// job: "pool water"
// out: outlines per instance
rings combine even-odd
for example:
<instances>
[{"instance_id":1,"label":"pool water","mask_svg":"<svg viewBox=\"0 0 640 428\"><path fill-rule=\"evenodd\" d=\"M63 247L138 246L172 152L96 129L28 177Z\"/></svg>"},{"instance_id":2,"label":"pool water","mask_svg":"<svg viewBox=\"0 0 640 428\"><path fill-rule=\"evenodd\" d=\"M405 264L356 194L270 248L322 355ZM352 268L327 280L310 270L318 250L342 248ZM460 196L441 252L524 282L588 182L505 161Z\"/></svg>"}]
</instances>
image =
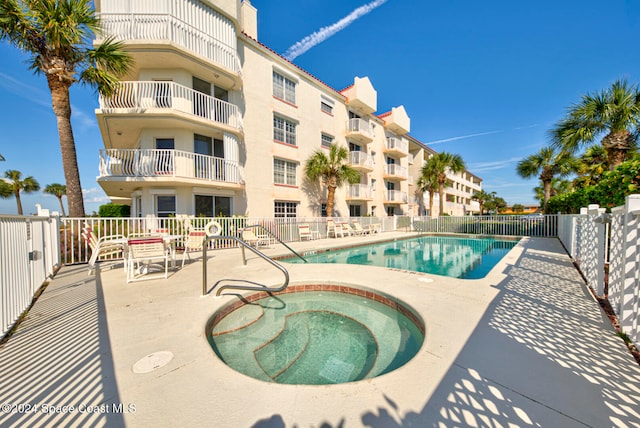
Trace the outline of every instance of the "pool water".
<instances>
[{"instance_id":1,"label":"pool water","mask_svg":"<svg viewBox=\"0 0 640 428\"><path fill-rule=\"evenodd\" d=\"M399 240L343 249L332 250L304 256L308 263L336 263L378 266L434 274L463 279L476 279L483 278L519 241L515 240L499 240L492 238L467 238L443 236L424 236L415 238ZM301 259L288 258L281 261L293 263L304 263Z\"/></svg>"},{"instance_id":2,"label":"pool water","mask_svg":"<svg viewBox=\"0 0 640 428\"><path fill-rule=\"evenodd\" d=\"M211 345L216 353L227 365L244 374L267 382L314 385L344 383L375 377L394 370L408 362L418 351L424 340L424 327L416 326L416 316L412 321L394 307L400 304L385 297L386 303L368 297L333 291L300 291L262 298L235 309L214 324L208 333Z\"/></svg>"}]
</instances>

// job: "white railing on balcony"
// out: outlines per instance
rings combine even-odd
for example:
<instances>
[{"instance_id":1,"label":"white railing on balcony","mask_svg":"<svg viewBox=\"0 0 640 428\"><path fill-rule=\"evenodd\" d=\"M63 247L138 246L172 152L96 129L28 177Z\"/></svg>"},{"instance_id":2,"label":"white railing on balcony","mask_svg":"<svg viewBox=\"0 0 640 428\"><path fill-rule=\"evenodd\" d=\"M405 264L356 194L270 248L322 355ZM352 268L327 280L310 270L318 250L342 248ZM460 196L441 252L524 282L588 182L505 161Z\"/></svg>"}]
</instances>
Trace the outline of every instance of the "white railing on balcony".
<instances>
[{"instance_id":1,"label":"white railing on balcony","mask_svg":"<svg viewBox=\"0 0 640 428\"><path fill-rule=\"evenodd\" d=\"M100 177L171 177L188 178L231 183L241 183L240 169L237 162L221 158L177 150L157 149L108 149L100 151Z\"/></svg>"},{"instance_id":2,"label":"white railing on balcony","mask_svg":"<svg viewBox=\"0 0 640 428\"><path fill-rule=\"evenodd\" d=\"M387 164L385 170L386 175L401 177L408 177L407 167L403 167L397 164Z\"/></svg>"},{"instance_id":3,"label":"white railing on balcony","mask_svg":"<svg viewBox=\"0 0 640 428\"><path fill-rule=\"evenodd\" d=\"M373 158L364 152L357 151L353 151L349 153L349 164L366 168L371 169L373 168Z\"/></svg>"},{"instance_id":4,"label":"white railing on balcony","mask_svg":"<svg viewBox=\"0 0 640 428\"><path fill-rule=\"evenodd\" d=\"M363 134L368 137L372 139L374 138L373 128L370 123L370 122L360 118L353 118L348 120L347 125L347 133L358 133Z\"/></svg>"},{"instance_id":5,"label":"white railing on balcony","mask_svg":"<svg viewBox=\"0 0 640 428\"><path fill-rule=\"evenodd\" d=\"M408 199L407 194L408 193L396 190L387 190L386 193L386 197L385 202L394 202L407 203Z\"/></svg>"},{"instance_id":6,"label":"white railing on balcony","mask_svg":"<svg viewBox=\"0 0 640 428\"><path fill-rule=\"evenodd\" d=\"M404 153L408 153L408 142L404 140L394 137L390 137L386 139L385 147L390 150L393 150Z\"/></svg>"},{"instance_id":7,"label":"white railing on balcony","mask_svg":"<svg viewBox=\"0 0 640 428\"><path fill-rule=\"evenodd\" d=\"M353 184L348 187L347 192L347 198L356 199L372 199L372 194L371 188L369 185L361 184Z\"/></svg>"},{"instance_id":8,"label":"white railing on balcony","mask_svg":"<svg viewBox=\"0 0 640 428\"><path fill-rule=\"evenodd\" d=\"M112 36L118 40L169 41L228 69L241 76L241 66L236 49L180 19L169 14L135 13L102 13L100 16L103 30L105 35Z\"/></svg>"},{"instance_id":9,"label":"white railing on balcony","mask_svg":"<svg viewBox=\"0 0 640 428\"><path fill-rule=\"evenodd\" d=\"M127 81L120 83L116 92L110 97L100 97L100 108L106 112L114 112L119 109L135 110L141 112L150 109L168 109L190 114L238 129L242 129L242 119L238 107L230 103L199 92L178 83L165 81Z\"/></svg>"}]
</instances>

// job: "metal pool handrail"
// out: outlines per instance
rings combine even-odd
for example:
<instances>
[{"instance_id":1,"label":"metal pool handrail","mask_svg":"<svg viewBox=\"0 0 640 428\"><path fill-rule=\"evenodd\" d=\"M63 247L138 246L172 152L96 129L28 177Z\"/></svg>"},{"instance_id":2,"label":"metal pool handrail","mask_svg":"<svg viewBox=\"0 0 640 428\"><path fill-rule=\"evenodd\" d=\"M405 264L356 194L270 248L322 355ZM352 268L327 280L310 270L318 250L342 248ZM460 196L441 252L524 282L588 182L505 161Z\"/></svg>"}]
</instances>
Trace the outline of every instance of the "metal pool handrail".
<instances>
[{"instance_id":1,"label":"metal pool handrail","mask_svg":"<svg viewBox=\"0 0 640 428\"><path fill-rule=\"evenodd\" d=\"M226 284L220 287L215 293L218 297L223 289L256 290L270 292L270 293L282 291L288 286L289 280L289 273L284 267L257 249L253 247L240 238L233 236L222 236L216 235L214 236L209 236L205 239L203 247L203 271L202 294L203 296L207 294L207 251L208 243L213 240L232 240L237 242L242 250L243 264L246 265L245 247L247 248L282 272L285 278L284 282L280 287L274 288L270 288L266 285L251 281L239 279L219 279L213 286L214 289L219 284L224 281L251 284L255 285L236 285Z\"/></svg>"}]
</instances>

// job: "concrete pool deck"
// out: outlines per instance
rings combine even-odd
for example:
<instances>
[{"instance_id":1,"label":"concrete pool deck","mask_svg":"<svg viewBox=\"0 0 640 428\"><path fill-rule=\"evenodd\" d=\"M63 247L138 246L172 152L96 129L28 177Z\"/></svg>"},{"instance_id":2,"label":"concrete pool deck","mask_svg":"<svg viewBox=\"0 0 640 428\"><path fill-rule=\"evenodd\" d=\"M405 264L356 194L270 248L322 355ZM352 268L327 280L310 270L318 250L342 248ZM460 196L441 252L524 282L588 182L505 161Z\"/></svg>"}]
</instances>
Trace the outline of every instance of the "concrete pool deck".
<instances>
[{"instance_id":1,"label":"concrete pool deck","mask_svg":"<svg viewBox=\"0 0 640 428\"><path fill-rule=\"evenodd\" d=\"M525 238L482 280L463 280L377 267L349 265L288 265L292 283L346 283L373 289L393 295L413 307L426 322L426 339L417 356L398 370L373 379L346 384L325 386L281 385L254 380L231 370L215 356L205 337L205 325L217 308L238 298L234 295L201 297L202 267L198 260L162 279L127 284L121 265L102 263L95 276L87 276L87 265L62 267L9 341L0 348L0 426L72 426L359 427L516 426L571 427L640 426L640 369L594 300L557 238ZM283 276L261 259L248 253L248 264L243 267L238 249L212 252L208 263L210 287L219 278L244 278L276 285ZM291 244L298 251L404 236L408 234L396 232L373 237L329 239ZM132 367L145 356L168 350L174 357L164 366L158 358L145 360L160 367L146 373L136 373ZM274 246L267 254L285 254L282 248Z\"/></svg>"}]
</instances>

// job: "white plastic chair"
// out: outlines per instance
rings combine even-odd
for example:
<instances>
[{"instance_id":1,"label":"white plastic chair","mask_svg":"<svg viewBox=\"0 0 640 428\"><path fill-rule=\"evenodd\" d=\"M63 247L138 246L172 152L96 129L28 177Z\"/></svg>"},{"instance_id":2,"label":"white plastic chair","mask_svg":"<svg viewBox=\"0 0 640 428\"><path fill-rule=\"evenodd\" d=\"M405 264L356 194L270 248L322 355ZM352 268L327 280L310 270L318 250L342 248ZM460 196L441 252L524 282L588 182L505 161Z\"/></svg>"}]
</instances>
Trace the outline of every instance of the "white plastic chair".
<instances>
[{"instance_id":1,"label":"white plastic chair","mask_svg":"<svg viewBox=\"0 0 640 428\"><path fill-rule=\"evenodd\" d=\"M170 258L170 253L162 237L152 237L150 238L129 239L127 243L127 283L135 281L154 279L162 277L168 278L168 265ZM164 275L147 275L150 265L159 261L164 263Z\"/></svg>"}]
</instances>

